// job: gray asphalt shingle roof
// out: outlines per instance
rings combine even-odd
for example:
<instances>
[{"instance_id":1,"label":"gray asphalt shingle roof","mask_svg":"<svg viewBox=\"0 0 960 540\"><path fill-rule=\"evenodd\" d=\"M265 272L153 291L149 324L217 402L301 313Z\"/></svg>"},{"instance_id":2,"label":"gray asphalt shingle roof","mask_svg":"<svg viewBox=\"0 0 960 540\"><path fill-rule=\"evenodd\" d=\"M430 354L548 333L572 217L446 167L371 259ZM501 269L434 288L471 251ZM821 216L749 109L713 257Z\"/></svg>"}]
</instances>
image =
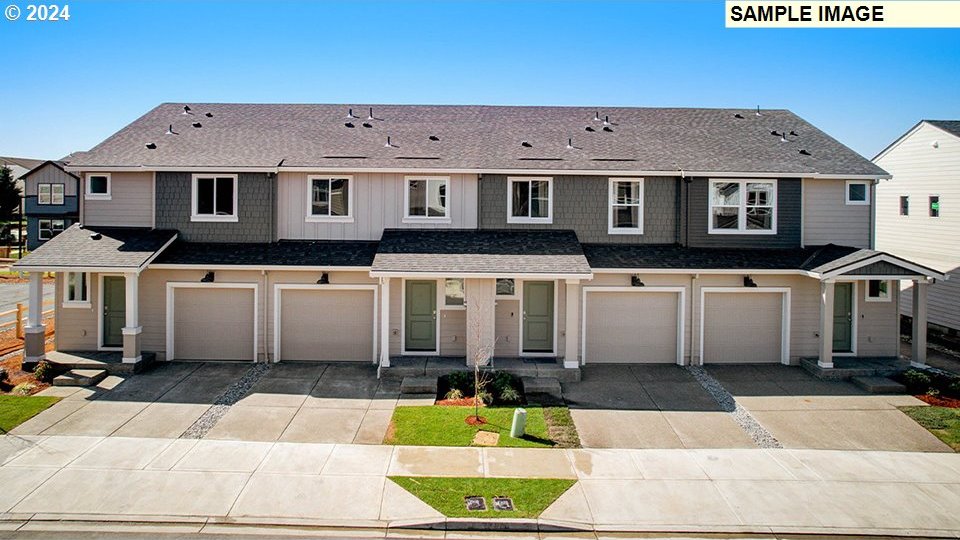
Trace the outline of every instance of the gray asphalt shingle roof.
<instances>
[{"instance_id":1,"label":"gray asphalt shingle roof","mask_svg":"<svg viewBox=\"0 0 960 540\"><path fill-rule=\"evenodd\" d=\"M960 120L925 120L926 122L939 128L949 132L954 135L960 137Z\"/></svg>"},{"instance_id":2,"label":"gray asphalt shingle roof","mask_svg":"<svg viewBox=\"0 0 960 540\"><path fill-rule=\"evenodd\" d=\"M537 107L394 105L373 105L373 120L367 120L368 106L352 106L355 119L347 118L349 105L271 104L190 104L191 114L183 114L184 104L162 103L91 150L72 155L71 166L204 167L301 167L332 169L382 168L401 169L678 171L850 175L886 175L882 169L787 110L763 110L759 116L747 109ZM164 134L171 124L176 135ZM785 143L774 132L787 134ZM156 149L145 148L146 143L155 143ZM602 118L608 117L611 125L605 126ZM387 136L393 146L385 147Z\"/></svg>"},{"instance_id":3,"label":"gray asphalt shingle roof","mask_svg":"<svg viewBox=\"0 0 960 540\"><path fill-rule=\"evenodd\" d=\"M205 265L306 266L311 267L371 267L379 242L371 241L314 241L284 240L272 243L199 243L179 241L163 252L154 262L160 264Z\"/></svg>"},{"instance_id":4,"label":"gray asphalt shingle roof","mask_svg":"<svg viewBox=\"0 0 960 540\"><path fill-rule=\"evenodd\" d=\"M823 246L789 249L700 248L683 247L676 245L583 244L583 250L592 268L597 269L625 268L630 269L671 269L694 270L702 269L757 270L810 270L830 260L857 252L857 248L838 246Z\"/></svg>"},{"instance_id":5,"label":"gray asphalt shingle roof","mask_svg":"<svg viewBox=\"0 0 960 540\"><path fill-rule=\"evenodd\" d=\"M445 230L387 229L383 233L371 272L400 272L442 274L550 274L588 275L591 270L575 233L567 230Z\"/></svg>"},{"instance_id":6,"label":"gray asphalt shingle roof","mask_svg":"<svg viewBox=\"0 0 960 540\"><path fill-rule=\"evenodd\" d=\"M74 224L14 264L13 267L54 268L109 268L138 269L158 251L177 235L177 231L156 229L105 227L84 227Z\"/></svg>"}]
</instances>

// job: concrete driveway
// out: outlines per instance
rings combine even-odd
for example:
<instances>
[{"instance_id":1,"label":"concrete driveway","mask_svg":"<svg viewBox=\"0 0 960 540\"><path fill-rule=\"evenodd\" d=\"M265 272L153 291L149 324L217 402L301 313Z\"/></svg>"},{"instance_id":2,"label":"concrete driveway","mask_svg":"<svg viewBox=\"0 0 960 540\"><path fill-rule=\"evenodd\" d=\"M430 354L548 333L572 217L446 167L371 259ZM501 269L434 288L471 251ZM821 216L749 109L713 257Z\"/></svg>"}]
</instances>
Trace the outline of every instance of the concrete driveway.
<instances>
[{"instance_id":1,"label":"concrete driveway","mask_svg":"<svg viewBox=\"0 0 960 540\"><path fill-rule=\"evenodd\" d=\"M707 371L772 435L786 448L950 452L948 447L896 408L924 404L911 396L870 395L848 382L820 381L800 368L777 365L739 365L735 366L707 366ZM584 447L604 448L754 448L755 444L744 430L684 368L673 365L589 365L584 367L581 382L563 384L563 390Z\"/></svg>"},{"instance_id":2,"label":"concrete driveway","mask_svg":"<svg viewBox=\"0 0 960 540\"><path fill-rule=\"evenodd\" d=\"M174 438L182 437L246 441L381 444L399 395L399 383L377 380L374 366L346 364L275 364L262 371L248 363L160 363L148 372L125 378L110 376L94 388L51 388L42 393L64 397L62 401L12 431L20 435L59 435L76 436ZM257 375L250 388L237 386L251 379L251 372Z\"/></svg>"}]
</instances>

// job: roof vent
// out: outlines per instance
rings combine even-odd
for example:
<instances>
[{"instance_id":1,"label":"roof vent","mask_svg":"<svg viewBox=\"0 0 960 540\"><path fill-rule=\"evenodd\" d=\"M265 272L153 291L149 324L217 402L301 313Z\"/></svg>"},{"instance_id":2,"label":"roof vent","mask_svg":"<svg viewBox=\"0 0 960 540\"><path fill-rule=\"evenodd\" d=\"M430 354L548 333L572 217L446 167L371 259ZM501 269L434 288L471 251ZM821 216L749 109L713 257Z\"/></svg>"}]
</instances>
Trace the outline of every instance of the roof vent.
<instances>
[{"instance_id":1,"label":"roof vent","mask_svg":"<svg viewBox=\"0 0 960 540\"><path fill-rule=\"evenodd\" d=\"M369 122L365 122L361 125L365 128L372 128L373 126Z\"/></svg>"},{"instance_id":2,"label":"roof vent","mask_svg":"<svg viewBox=\"0 0 960 540\"><path fill-rule=\"evenodd\" d=\"M191 109L188 105L184 105L183 108L183 115L189 115L193 114L191 111Z\"/></svg>"},{"instance_id":3,"label":"roof vent","mask_svg":"<svg viewBox=\"0 0 960 540\"><path fill-rule=\"evenodd\" d=\"M373 113L373 109L374 108L370 107L367 119L369 121L373 120L377 120L379 119L375 117Z\"/></svg>"},{"instance_id":4,"label":"roof vent","mask_svg":"<svg viewBox=\"0 0 960 540\"><path fill-rule=\"evenodd\" d=\"M435 135L431 135L427 138L432 141L438 141L441 139L437 136Z\"/></svg>"},{"instance_id":5,"label":"roof vent","mask_svg":"<svg viewBox=\"0 0 960 540\"><path fill-rule=\"evenodd\" d=\"M759 117L760 115L761 117L761 113L759 105L756 108L756 110L755 115Z\"/></svg>"},{"instance_id":6,"label":"roof vent","mask_svg":"<svg viewBox=\"0 0 960 540\"><path fill-rule=\"evenodd\" d=\"M593 127L589 126L586 126L585 129L586 132L594 132L596 131Z\"/></svg>"},{"instance_id":7,"label":"roof vent","mask_svg":"<svg viewBox=\"0 0 960 540\"><path fill-rule=\"evenodd\" d=\"M566 146L567 149L575 149L575 147L572 142L572 138L568 138L568 142Z\"/></svg>"},{"instance_id":8,"label":"roof vent","mask_svg":"<svg viewBox=\"0 0 960 540\"><path fill-rule=\"evenodd\" d=\"M146 143L145 146L146 149L154 150L158 147L157 146L156 144L151 142L152 143Z\"/></svg>"},{"instance_id":9,"label":"roof vent","mask_svg":"<svg viewBox=\"0 0 960 540\"><path fill-rule=\"evenodd\" d=\"M349 110L348 108L348 113L347 118L350 119L357 119L360 117L355 116L352 111L352 108L350 108Z\"/></svg>"},{"instance_id":10,"label":"roof vent","mask_svg":"<svg viewBox=\"0 0 960 540\"><path fill-rule=\"evenodd\" d=\"M199 122L194 122L192 125L192 127L197 128L202 128L202 124Z\"/></svg>"},{"instance_id":11,"label":"roof vent","mask_svg":"<svg viewBox=\"0 0 960 540\"><path fill-rule=\"evenodd\" d=\"M613 130L612 128L608 126L604 126L603 129L603 131L611 133L613 132Z\"/></svg>"},{"instance_id":12,"label":"roof vent","mask_svg":"<svg viewBox=\"0 0 960 540\"><path fill-rule=\"evenodd\" d=\"M599 111L598 110L595 114L594 121L600 121L601 119L599 113Z\"/></svg>"},{"instance_id":13,"label":"roof vent","mask_svg":"<svg viewBox=\"0 0 960 540\"><path fill-rule=\"evenodd\" d=\"M209 112L208 112L204 115L208 118L212 118L214 116L213 113Z\"/></svg>"},{"instance_id":14,"label":"roof vent","mask_svg":"<svg viewBox=\"0 0 960 540\"><path fill-rule=\"evenodd\" d=\"M531 148L533 145L527 141L522 141L521 144L521 146L527 148Z\"/></svg>"},{"instance_id":15,"label":"roof vent","mask_svg":"<svg viewBox=\"0 0 960 540\"><path fill-rule=\"evenodd\" d=\"M612 125L609 120L609 116L607 115L604 116L603 124L604 126L608 126Z\"/></svg>"},{"instance_id":16,"label":"roof vent","mask_svg":"<svg viewBox=\"0 0 960 540\"><path fill-rule=\"evenodd\" d=\"M344 125L345 127L349 128L353 128L356 126L351 122L345 122Z\"/></svg>"},{"instance_id":17,"label":"roof vent","mask_svg":"<svg viewBox=\"0 0 960 540\"><path fill-rule=\"evenodd\" d=\"M738 113L737 112L734 116L735 118L740 119L744 119L744 116L742 114Z\"/></svg>"},{"instance_id":18,"label":"roof vent","mask_svg":"<svg viewBox=\"0 0 960 540\"><path fill-rule=\"evenodd\" d=\"M781 142L784 143L788 142L788 140L785 133L784 133L782 134L781 135Z\"/></svg>"},{"instance_id":19,"label":"roof vent","mask_svg":"<svg viewBox=\"0 0 960 540\"><path fill-rule=\"evenodd\" d=\"M102 237L101 233L97 232L91 232L89 236L91 240L100 240Z\"/></svg>"},{"instance_id":20,"label":"roof vent","mask_svg":"<svg viewBox=\"0 0 960 540\"><path fill-rule=\"evenodd\" d=\"M168 130L164 133L167 135L177 135L180 133L175 132L171 123L168 127Z\"/></svg>"},{"instance_id":21,"label":"roof vent","mask_svg":"<svg viewBox=\"0 0 960 540\"><path fill-rule=\"evenodd\" d=\"M383 146L386 148L396 148L396 146L392 144L390 136L387 136L385 145Z\"/></svg>"},{"instance_id":22,"label":"roof vent","mask_svg":"<svg viewBox=\"0 0 960 540\"><path fill-rule=\"evenodd\" d=\"M799 152L799 154L806 156L810 156L811 154L810 152L804 149L800 149Z\"/></svg>"},{"instance_id":23,"label":"roof vent","mask_svg":"<svg viewBox=\"0 0 960 540\"><path fill-rule=\"evenodd\" d=\"M781 136L781 134L776 130L772 130L770 133L771 135L776 136Z\"/></svg>"},{"instance_id":24,"label":"roof vent","mask_svg":"<svg viewBox=\"0 0 960 540\"><path fill-rule=\"evenodd\" d=\"M800 135L793 130L792 129L789 133L789 135L797 137Z\"/></svg>"}]
</instances>

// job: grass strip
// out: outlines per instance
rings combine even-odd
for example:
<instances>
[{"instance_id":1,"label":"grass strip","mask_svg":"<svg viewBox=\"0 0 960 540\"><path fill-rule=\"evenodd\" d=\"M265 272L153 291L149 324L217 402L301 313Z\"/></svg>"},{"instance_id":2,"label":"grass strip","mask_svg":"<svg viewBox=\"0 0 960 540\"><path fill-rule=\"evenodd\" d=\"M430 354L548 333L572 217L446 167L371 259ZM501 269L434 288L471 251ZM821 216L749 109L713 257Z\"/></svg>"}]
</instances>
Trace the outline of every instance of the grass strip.
<instances>
[{"instance_id":1,"label":"grass strip","mask_svg":"<svg viewBox=\"0 0 960 540\"><path fill-rule=\"evenodd\" d=\"M550 505L573 485L577 481L566 479L543 479L435 477L390 477L390 479L447 517L474 518L537 518ZM470 511L466 509L464 498L469 496L481 496L485 498L487 509L483 511ZM493 498L502 496L511 497L514 507L514 511L499 511L493 509Z\"/></svg>"}]
</instances>

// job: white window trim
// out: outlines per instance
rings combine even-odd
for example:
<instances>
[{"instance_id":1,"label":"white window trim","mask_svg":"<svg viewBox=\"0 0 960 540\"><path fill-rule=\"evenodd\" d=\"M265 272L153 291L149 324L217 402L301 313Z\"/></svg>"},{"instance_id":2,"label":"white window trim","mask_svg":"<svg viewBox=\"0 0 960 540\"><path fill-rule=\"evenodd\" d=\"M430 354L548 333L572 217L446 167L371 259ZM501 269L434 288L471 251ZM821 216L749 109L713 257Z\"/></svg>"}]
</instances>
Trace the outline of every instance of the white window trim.
<instances>
[{"instance_id":1,"label":"white window trim","mask_svg":"<svg viewBox=\"0 0 960 540\"><path fill-rule=\"evenodd\" d=\"M452 277L450 278L445 278L438 280L438 304L442 310L446 310L457 311L466 310L467 297L466 292L466 278L456 278ZM447 279L459 279L463 281L464 301L463 305L448 305L446 302L446 291L445 284Z\"/></svg>"},{"instance_id":2,"label":"white window trim","mask_svg":"<svg viewBox=\"0 0 960 540\"><path fill-rule=\"evenodd\" d=\"M508 183L506 193L507 207L506 205L507 223L516 224L553 224L553 204L554 200L553 177L508 177ZM548 184L548 213L547 217L534 217L512 216L512 187L515 182L532 182L534 181L546 181Z\"/></svg>"},{"instance_id":3,"label":"white window trim","mask_svg":"<svg viewBox=\"0 0 960 540\"><path fill-rule=\"evenodd\" d=\"M927 195L926 202L926 217L930 219L939 219L942 217L941 208L942 207L938 206L937 212L937 216L933 216L930 214L931 210L931 198L936 197L938 205L941 205L941 200L942 196L938 193L932 193Z\"/></svg>"},{"instance_id":4,"label":"white window trim","mask_svg":"<svg viewBox=\"0 0 960 540\"><path fill-rule=\"evenodd\" d=\"M615 235L643 235L644 213L644 193L645 187L644 178L617 177L609 179L608 188L608 234ZM617 182L624 183L629 182L634 183L638 183L639 187L638 208L638 220L637 227L627 228L615 228L613 225L614 211L615 206L634 206L632 205L615 205L616 193L615 186Z\"/></svg>"},{"instance_id":5,"label":"white window trim","mask_svg":"<svg viewBox=\"0 0 960 540\"><path fill-rule=\"evenodd\" d=\"M893 285L891 280L877 279L870 279L866 281L864 288L864 298L866 302L887 303L891 301L891 290ZM887 283L887 289L885 295L876 297L870 297L870 281L881 281Z\"/></svg>"},{"instance_id":6,"label":"white window trim","mask_svg":"<svg viewBox=\"0 0 960 540\"><path fill-rule=\"evenodd\" d=\"M48 241L58 234L63 232L67 227L66 220L61 218L44 218L42 219L38 219L38 234L37 236L38 240ZM51 232L50 236L45 238L42 236L41 232L44 228L42 225L43 222L49 222L49 226L45 228ZM60 229L54 233L53 221L58 221L62 223L62 225Z\"/></svg>"},{"instance_id":7,"label":"white window trim","mask_svg":"<svg viewBox=\"0 0 960 540\"><path fill-rule=\"evenodd\" d=\"M508 295L504 294L497 294L495 289L495 300L506 300L519 299L519 295L518 291L519 281L515 278L510 277L506 278L495 278L495 288L496 286L496 281L502 279L508 279L513 281L514 287L513 294Z\"/></svg>"},{"instance_id":8,"label":"white window trim","mask_svg":"<svg viewBox=\"0 0 960 540\"><path fill-rule=\"evenodd\" d=\"M52 189L53 183L37 183L37 204L42 206L46 206L53 205L52 198ZM45 185L48 189L48 201L43 203L42 196L42 192Z\"/></svg>"},{"instance_id":9,"label":"white window trim","mask_svg":"<svg viewBox=\"0 0 960 540\"><path fill-rule=\"evenodd\" d=\"M402 223L451 223L451 209L450 207L452 199L451 185L449 176L405 176L403 187L404 192L403 201L404 205ZM409 204L410 200L409 183L416 180L431 181L443 181L446 187L445 212L445 216L411 216L409 213ZM430 193L428 188L427 193Z\"/></svg>"},{"instance_id":10,"label":"white window trim","mask_svg":"<svg viewBox=\"0 0 960 540\"><path fill-rule=\"evenodd\" d=\"M88 309L92 307L92 304L90 298L92 290L91 287L91 274L88 272L65 272L63 279L63 295L62 308L84 308ZM68 300L69 282L69 274L73 274L78 273L84 275L86 283L86 288L87 298L85 301L81 300Z\"/></svg>"},{"instance_id":11,"label":"white window trim","mask_svg":"<svg viewBox=\"0 0 960 540\"><path fill-rule=\"evenodd\" d=\"M61 183L51 183L50 200L50 205L57 206L62 206L65 202L65 184ZM60 202L56 202L55 193L55 189L58 185L60 189Z\"/></svg>"},{"instance_id":12,"label":"white window trim","mask_svg":"<svg viewBox=\"0 0 960 540\"><path fill-rule=\"evenodd\" d=\"M871 181L848 180L845 184L845 205L853 205L866 206L870 205L870 191ZM862 201L855 201L850 199L850 185L865 185L865 199Z\"/></svg>"},{"instance_id":13,"label":"white window trim","mask_svg":"<svg viewBox=\"0 0 960 540\"><path fill-rule=\"evenodd\" d=\"M776 235L778 222L778 184L777 179L710 179L708 183L707 201L708 205L707 219L708 223L708 234L756 235ZM713 227L713 186L717 183L740 183L740 198L737 229L717 229ZM746 183L772 183L772 206L771 229L746 229L746 212L747 204Z\"/></svg>"},{"instance_id":14,"label":"white window trim","mask_svg":"<svg viewBox=\"0 0 960 540\"><path fill-rule=\"evenodd\" d=\"M316 222L318 223L327 222L350 223L354 222L353 206L355 186L353 176L349 175L308 175L306 183L306 207L305 222ZM347 180L348 184L348 214L345 216L321 215L313 215L313 211L312 196L313 192L312 187L314 180L325 180L329 181L341 179Z\"/></svg>"},{"instance_id":15,"label":"white window trim","mask_svg":"<svg viewBox=\"0 0 960 540\"><path fill-rule=\"evenodd\" d=\"M238 222L238 194L239 190L238 179L238 175L234 174L193 174L191 182L191 222ZM231 178L233 181L233 215L209 215L197 213L198 195L197 185L200 178ZM214 193L216 193L216 187L214 187Z\"/></svg>"},{"instance_id":16,"label":"white window trim","mask_svg":"<svg viewBox=\"0 0 960 540\"><path fill-rule=\"evenodd\" d=\"M911 201L909 195L899 195L897 198L897 217L902 218L906 218L910 217L911 207ZM907 214L902 213L902 209L901 198L905 197L907 200Z\"/></svg>"},{"instance_id":17,"label":"white window trim","mask_svg":"<svg viewBox=\"0 0 960 540\"><path fill-rule=\"evenodd\" d=\"M112 200L112 179L110 173L88 173L85 177L85 194L84 198L87 200ZM107 181L107 189L106 193L92 193L90 190L90 178L95 176L100 177L106 177Z\"/></svg>"}]
</instances>

